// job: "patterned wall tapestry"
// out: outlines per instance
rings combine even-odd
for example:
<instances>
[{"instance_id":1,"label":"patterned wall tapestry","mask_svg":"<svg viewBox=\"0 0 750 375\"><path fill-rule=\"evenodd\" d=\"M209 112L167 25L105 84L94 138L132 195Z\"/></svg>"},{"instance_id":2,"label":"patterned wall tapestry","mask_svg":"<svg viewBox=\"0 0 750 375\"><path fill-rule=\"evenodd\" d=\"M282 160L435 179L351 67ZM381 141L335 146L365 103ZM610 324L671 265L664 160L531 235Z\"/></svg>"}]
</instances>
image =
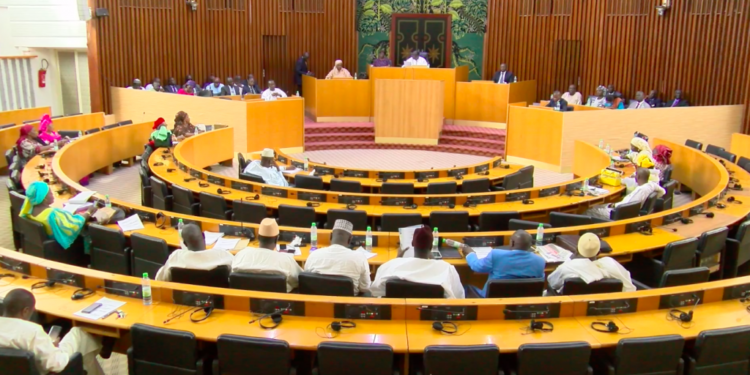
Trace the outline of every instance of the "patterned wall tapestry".
<instances>
[{"instance_id":1,"label":"patterned wall tapestry","mask_svg":"<svg viewBox=\"0 0 750 375\"><path fill-rule=\"evenodd\" d=\"M366 71L366 66L382 48L387 54L390 48L389 41L391 30L392 14L404 13L451 14L452 42L451 66L469 65L469 79L481 79L483 54L483 45L487 19L487 0L357 0L358 61L358 71L362 72Z\"/></svg>"}]
</instances>

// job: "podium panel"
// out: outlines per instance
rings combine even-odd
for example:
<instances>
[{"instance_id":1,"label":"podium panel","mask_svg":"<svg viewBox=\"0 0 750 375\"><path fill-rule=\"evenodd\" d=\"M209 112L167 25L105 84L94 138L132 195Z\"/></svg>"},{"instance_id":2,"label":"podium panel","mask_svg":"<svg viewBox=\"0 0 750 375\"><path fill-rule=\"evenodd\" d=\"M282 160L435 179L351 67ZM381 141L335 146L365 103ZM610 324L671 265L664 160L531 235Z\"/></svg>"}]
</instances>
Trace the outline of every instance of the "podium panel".
<instances>
[{"instance_id":1,"label":"podium panel","mask_svg":"<svg viewBox=\"0 0 750 375\"><path fill-rule=\"evenodd\" d=\"M444 82L440 81L383 79L375 81L375 98L374 109L375 139L376 143L395 143L437 145L443 122Z\"/></svg>"}]
</instances>

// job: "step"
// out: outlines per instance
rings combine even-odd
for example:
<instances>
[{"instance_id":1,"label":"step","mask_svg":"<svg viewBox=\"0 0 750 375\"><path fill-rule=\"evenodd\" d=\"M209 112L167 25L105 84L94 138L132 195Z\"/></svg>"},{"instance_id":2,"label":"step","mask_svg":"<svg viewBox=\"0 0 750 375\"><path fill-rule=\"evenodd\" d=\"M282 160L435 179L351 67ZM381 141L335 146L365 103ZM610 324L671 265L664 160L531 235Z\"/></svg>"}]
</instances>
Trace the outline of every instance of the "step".
<instances>
[{"instance_id":1,"label":"step","mask_svg":"<svg viewBox=\"0 0 750 375\"><path fill-rule=\"evenodd\" d=\"M464 137L484 139L505 140L506 134L506 129L496 129L479 127L475 127L459 125L444 125L442 131L443 135Z\"/></svg>"},{"instance_id":2,"label":"step","mask_svg":"<svg viewBox=\"0 0 750 375\"><path fill-rule=\"evenodd\" d=\"M499 150L495 149L472 146L460 145L423 145L401 144L377 144L374 142L352 141L328 141L324 142L305 142L305 151L346 149L403 149L422 150L455 153L493 157L495 156L504 155L504 148Z\"/></svg>"},{"instance_id":3,"label":"step","mask_svg":"<svg viewBox=\"0 0 750 375\"><path fill-rule=\"evenodd\" d=\"M374 141L375 137L374 133L370 132L354 133L337 133L314 133L305 135L305 142L316 142L339 141Z\"/></svg>"},{"instance_id":4,"label":"step","mask_svg":"<svg viewBox=\"0 0 750 375\"><path fill-rule=\"evenodd\" d=\"M335 133L355 133L374 132L374 123L316 123L314 124L305 124L305 134Z\"/></svg>"},{"instance_id":5,"label":"step","mask_svg":"<svg viewBox=\"0 0 750 375\"><path fill-rule=\"evenodd\" d=\"M439 139L439 145L457 145L474 146L483 148L492 149L504 150L505 146L505 140L500 140L479 138L475 138L459 136L450 136L442 135Z\"/></svg>"}]
</instances>

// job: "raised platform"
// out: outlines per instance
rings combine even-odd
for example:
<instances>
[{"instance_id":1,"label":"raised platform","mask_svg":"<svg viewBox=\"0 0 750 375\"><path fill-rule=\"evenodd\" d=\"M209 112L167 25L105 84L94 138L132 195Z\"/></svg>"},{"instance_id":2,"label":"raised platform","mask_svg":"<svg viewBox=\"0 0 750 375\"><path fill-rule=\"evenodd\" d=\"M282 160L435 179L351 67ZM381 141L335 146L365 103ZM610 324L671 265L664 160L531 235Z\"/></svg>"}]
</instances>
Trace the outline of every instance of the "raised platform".
<instances>
[{"instance_id":1,"label":"raised platform","mask_svg":"<svg viewBox=\"0 0 750 375\"><path fill-rule=\"evenodd\" d=\"M374 123L316 123L306 122L305 127L305 151L329 150L338 149L411 149L485 156L491 157L505 154L506 130L456 125L444 125L437 145L399 144L375 144Z\"/></svg>"}]
</instances>

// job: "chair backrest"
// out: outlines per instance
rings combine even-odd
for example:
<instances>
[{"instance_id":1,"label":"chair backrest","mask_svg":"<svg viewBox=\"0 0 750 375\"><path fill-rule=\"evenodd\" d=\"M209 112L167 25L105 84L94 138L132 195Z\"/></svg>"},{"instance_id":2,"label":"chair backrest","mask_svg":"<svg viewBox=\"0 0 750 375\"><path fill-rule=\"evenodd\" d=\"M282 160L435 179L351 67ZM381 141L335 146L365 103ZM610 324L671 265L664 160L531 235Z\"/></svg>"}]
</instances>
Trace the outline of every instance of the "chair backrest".
<instances>
[{"instance_id":1,"label":"chair backrest","mask_svg":"<svg viewBox=\"0 0 750 375\"><path fill-rule=\"evenodd\" d=\"M91 268L97 270L125 275L131 275L131 257L130 250L126 245L126 238L120 230L107 227L96 224L90 224L88 228L88 232L91 238L91 247L90 251L91 263Z\"/></svg>"},{"instance_id":2,"label":"chair backrest","mask_svg":"<svg viewBox=\"0 0 750 375\"><path fill-rule=\"evenodd\" d=\"M4 129L12 127L16 125L15 123L10 123L6 124L0 125L0 129Z\"/></svg>"},{"instance_id":3,"label":"chair backrest","mask_svg":"<svg viewBox=\"0 0 750 375\"><path fill-rule=\"evenodd\" d=\"M42 224L28 218L20 217L18 220L19 233L20 231L24 238L23 245L24 253L37 257L44 258L44 248L45 242L49 240L45 230Z\"/></svg>"},{"instance_id":4,"label":"chair backrest","mask_svg":"<svg viewBox=\"0 0 750 375\"><path fill-rule=\"evenodd\" d=\"M739 225L736 233L734 238L738 243L739 249L736 262L737 265L740 266L750 261L750 220L749 220Z\"/></svg>"},{"instance_id":5,"label":"chair backrest","mask_svg":"<svg viewBox=\"0 0 750 375\"><path fill-rule=\"evenodd\" d=\"M64 249L55 239L48 236L42 224L28 218L19 218L18 224L20 233L23 237L23 245L24 253L53 261L80 266L88 266L88 258L84 255L83 241L83 236L78 236L74 243L68 249Z\"/></svg>"},{"instance_id":6,"label":"chair backrest","mask_svg":"<svg viewBox=\"0 0 750 375\"><path fill-rule=\"evenodd\" d=\"M509 230L509 221L513 219L520 219L520 213L513 211L507 212L482 212L479 217L479 231L505 231Z\"/></svg>"},{"instance_id":7,"label":"chair backrest","mask_svg":"<svg viewBox=\"0 0 750 375\"><path fill-rule=\"evenodd\" d=\"M11 211L13 215L11 219L14 226L18 224L17 223L19 218L20 211L22 207L25 200L25 196L14 191L9 191L10 200L11 206Z\"/></svg>"},{"instance_id":8,"label":"chair backrest","mask_svg":"<svg viewBox=\"0 0 750 375\"><path fill-rule=\"evenodd\" d=\"M654 211L654 209L656 202L657 196L657 192L651 192L641 206L639 215L642 216L650 214Z\"/></svg>"},{"instance_id":9,"label":"chair backrest","mask_svg":"<svg viewBox=\"0 0 750 375\"><path fill-rule=\"evenodd\" d=\"M518 172L520 173L522 181L520 187L522 189L530 188L533 187L534 175L534 166L530 165L520 169Z\"/></svg>"},{"instance_id":10,"label":"chair backrest","mask_svg":"<svg viewBox=\"0 0 750 375\"><path fill-rule=\"evenodd\" d=\"M717 146L709 144L706 147L705 151L706 153L718 156L722 156L720 154L720 151L724 151L724 148Z\"/></svg>"},{"instance_id":11,"label":"chair backrest","mask_svg":"<svg viewBox=\"0 0 750 375\"><path fill-rule=\"evenodd\" d=\"M488 192L491 184L489 178L478 178L480 179L463 180L462 187L462 193L481 193Z\"/></svg>"},{"instance_id":12,"label":"chair backrest","mask_svg":"<svg viewBox=\"0 0 750 375\"><path fill-rule=\"evenodd\" d=\"M327 341L323 341L318 345L317 352L318 367L319 375L351 375L354 368L357 375L393 375L393 351L391 346L383 344L375 344L369 343L365 344Z\"/></svg>"},{"instance_id":13,"label":"chair backrest","mask_svg":"<svg viewBox=\"0 0 750 375\"><path fill-rule=\"evenodd\" d=\"M309 272L303 272L299 274L299 294L317 295L338 296L353 296L354 292L354 285L352 279L346 276L317 274Z\"/></svg>"},{"instance_id":14,"label":"chair backrest","mask_svg":"<svg viewBox=\"0 0 750 375\"><path fill-rule=\"evenodd\" d=\"M101 128L103 130L107 130L118 127L121 125L119 123L115 123L115 124L106 125Z\"/></svg>"},{"instance_id":15,"label":"chair backrest","mask_svg":"<svg viewBox=\"0 0 750 375\"><path fill-rule=\"evenodd\" d=\"M231 335L219 335L217 342L217 348L218 362L215 362L213 374L218 375L224 374L229 375L241 374L246 375L289 375L291 367L290 361L291 353L289 345L286 341L273 339Z\"/></svg>"},{"instance_id":16,"label":"chair backrest","mask_svg":"<svg viewBox=\"0 0 750 375\"><path fill-rule=\"evenodd\" d=\"M422 216L419 214L383 214L381 217L381 226L380 230L388 232L398 232L398 229L401 228L422 224Z\"/></svg>"},{"instance_id":17,"label":"chair backrest","mask_svg":"<svg viewBox=\"0 0 750 375\"><path fill-rule=\"evenodd\" d=\"M227 220L231 219L231 212L228 207L226 199L222 196L205 192L201 192L199 197L201 202L200 207L200 216L223 220Z\"/></svg>"},{"instance_id":18,"label":"chair backrest","mask_svg":"<svg viewBox=\"0 0 750 375\"><path fill-rule=\"evenodd\" d=\"M433 345L429 346L424 349L424 363L425 373L432 375L450 375L468 373L475 375L497 375L499 364L499 350L497 346L493 344L486 345L452 346ZM470 373L466 369L471 369Z\"/></svg>"},{"instance_id":19,"label":"chair backrest","mask_svg":"<svg viewBox=\"0 0 750 375\"><path fill-rule=\"evenodd\" d=\"M311 207L301 207L289 205L285 205L281 204L278 209L279 215L278 222L279 226L304 227L310 227L313 222L315 222L315 209Z\"/></svg>"},{"instance_id":20,"label":"chair backrest","mask_svg":"<svg viewBox=\"0 0 750 375\"><path fill-rule=\"evenodd\" d=\"M543 224L543 229L549 229L553 227L549 224L543 223L525 220L511 219L508 223L508 230L513 231L521 229L524 230L534 230L538 229L539 224Z\"/></svg>"},{"instance_id":21,"label":"chair backrest","mask_svg":"<svg viewBox=\"0 0 750 375\"><path fill-rule=\"evenodd\" d=\"M118 123L121 126L133 124L133 121L131 120L125 120Z\"/></svg>"},{"instance_id":22,"label":"chair backrest","mask_svg":"<svg viewBox=\"0 0 750 375\"><path fill-rule=\"evenodd\" d=\"M677 184L677 180L671 180L662 186L667 192L660 198L656 198L655 211L659 212L671 209L673 206L674 192L676 188Z\"/></svg>"},{"instance_id":23,"label":"chair backrest","mask_svg":"<svg viewBox=\"0 0 750 375\"><path fill-rule=\"evenodd\" d=\"M262 220L268 216L266 207L263 203L250 202L239 200L233 200L233 209L234 215L233 220L242 222L259 224Z\"/></svg>"},{"instance_id":24,"label":"chair backrest","mask_svg":"<svg viewBox=\"0 0 750 375\"><path fill-rule=\"evenodd\" d=\"M663 271L683 269L693 267L695 262L695 256L698 246L698 239L694 238L690 238L682 240L676 241L667 244L662 256Z\"/></svg>"},{"instance_id":25,"label":"chair backrest","mask_svg":"<svg viewBox=\"0 0 750 375\"><path fill-rule=\"evenodd\" d=\"M417 283L399 279L391 279L386 282L386 298L444 298L444 288L440 285Z\"/></svg>"},{"instance_id":26,"label":"chair backrest","mask_svg":"<svg viewBox=\"0 0 750 375\"><path fill-rule=\"evenodd\" d=\"M237 272L232 272L229 276L229 287L233 289L238 289L260 291L268 292L285 293L287 292L286 276L278 274L257 273Z\"/></svg>"},{"instance_id":27,"label":"chair backrest","mask_svg":"<svg viewBox=\"0 0 750 375\"><path fill-rule=\"evenodd\" d=\"M660 182L662 186L666 183L670 181L673 171L673 167L672 165L668 165L662 171L660 175Z\"/></svg>"},{"instance_id":28,"label":"chair backrest","mask_svg":"<svg viewBox=\"0 0 750 375\"><path fill-rule=\"evenodd\" d=\"M521 375L533 374L578 375L590 374L589 369L589 361L591 353L591 348L589 344L585 342L569 342L565 343L543 344L524 344L519 347L518 352L518 374Z\"/></svg>"},{"instance_id":29,"label":"chair backrest","mask_svg":"<svg viewBox=\"0 0 750 375\"><path fill-rule=\"evenodd\" d=\"M430 213L430 226L434 228L438 227L440 231L448 233L459 232L466 232L470 231L469 224L469 213L466 211L434 211Z\"/></svg>"},{"instance_id":30,"label":"chair backrest","mask_svg":"<svg viewBox=\"0 0 750 375\"><path fill-rule=\"evenodd\" d=\"M712 262L712 257L720 252L725 248L729 230L727 227L721 227L702 233L699 239L697 251L697 257L699 257L698 264L699 266L707 264L706 262Z\"/></svg>"},{"instance_id":31,"label":"chair backrest","mask_svg":"<svg viewBox=\"0 0 750 375\"><path fill-rule=\"evenodd\" d=\"M750 172L750 159L743 156L741 156L737 162L738 165L742 168L749 172Z\"/></svg>"},{"instance_id":32,"label":"chair backrest","mask_svg":"<svg viewBox=\"0 0 750 375\"><path fill-rule=\"evenodd\" d=\"M61 130L57 133L62 137L67 137L73 139L73 138L77 138L79 135L79 131L77 130Z\"/></svg>"},{"instance_id":33,"label":"chair backrest","mask_svg":"<svg viewBox=\"0 0 750 375\"><path fill-rule=\"evenodd\" d=\"M330 183L330 190L333 191L342 192L361 193L362 191L361 182L357 181L353 181L337 179L333 178Z\"/></svg>"},{"instance_id":34,"label":"chair backrest","mask_svg":"<svg viewBox=\"0 0 750 375\"><path fill-rule=\"evenodd\" d=\"M403 195L414 194L414 183L398 183L384 182L381 187L381 194L386 194Z\"/></svg>"},{"instance_id":35,"label":"chair backrest","mask_svg":"<svg viewBox=\"0 0 750 375\"><path fill-rule=\"evenodd\" d=\"M569 226L585 225L592 224L593 220L589 216L573 214L558 212L550 212L550 224L553 228L557 228Z\"/></svg>"},{"instance_id":36,"label":"chair backrest","mask_svg":"<svg viewBox=\"0 0 750 375\"><path fill-rule=\"evenodd\" d=\"M426 193L429 194L455 194L457 191L457 183L454 181L450 181L448 182L444 182L428 183Z\"/></svg>"},{"instance_id":37,"label":"chair backrest","mask_svg":"<svg viewBox=\"0 0 750 375\"><path fill-rule=\"evenodd\" d=\"M240 172L238 177L242 180L259 183L264 184L265 180L260 176L253 174Z\"/></svg>"},{"instance_id":38,"label":"chair backrest","mask_svg":"<svg viewBox=\"0 0 750 375\"><path fill-rule=\"evenodd\" d=\"M722 150L719 154L721 155L719 156L725 159L732 163L735 163L737 160L737 155L732 153L725 150Z\"/></svg>"},{"instance_id":39,"label":"chair backrest","mask_svg":"<svg viewBox=\"0 0 750 375\"><path fill-rule=\"evenodd\" d=\"M87 130L83 133L87 135L99 132L102 129L98 128L94 128Z\"/></svg>"},{"instance_id":40,"label":"chair backrest","mask_svg":"<svg viewBox=\"0 0 750 375\"><path fill-rule=\"evenodd\" d=\"M565 280L561 295L579 295L592 294L609 293L622 292L622 281L618 279L603 279L588 284L583 280L579 278L571 278Z\"/></svg>"},{"instance_id":41,"label":"chair backrest","mask_svg":"<svg viewBox=\"0 0 750 375\"><path fill-rule=\"evenodd\" d=\"M636 201L620 205L612 210L610 214L610 220L623 220L638 217L640 213L641 203Z\"/></svg>"},{"instance_id":42,"label":"chair backrest","mask_svg":"<svg viewBox=\"0 0 750 375\"><path fill-rule=\"evenodd\" d=\"M180 375L198 375L197 363L199 359L198 354L198 344L193 332L172 330L140 324L131 325L130 332L132 345L128 352L130 366L129 370L131 375L165 375L169 374Z\"/></svg>"},{"instance_id":43,"label":"chair backrest","mask_svg":"<svg viewBox=\"0 0 750 375\"><path fill-rule=\"evenodd\" d=\"M638 338L625 338L620 340L615 350L614 361L615 373L619 375L678 375L677 370L682 361L681 357L684 346L684 339L678 335L661 336Z\"/></svg>"},{"instance_id":44,"label":"chair backrest","mask_svg":"<svg viewBox=\"0 0 750 375\"><path fill-rule=\"evenodd\" d=\"M196 216L200 215L200 209L201 205L196 200L192 192L186 188L176 185L172 185L173 203L173 211L179 213Z\"/></svg>"},{"instance_id":45,"label":"chair backrest","mask_svg":"<svg viewBox=\"0 0 750 375\"><path fill-rule=\"evenodd\" d=\"M150 177L152 193L152 198L153 208L161 210L169 211L173 211L173 196L169 194L169 191L166 184L155 176Z\"/></svg>"},{"instance_id":46,"label":"chair backrest","mask_svg":"<svg viewBox=\"0 0 750 375\"><path fill-rule=\"evenodd\" d=\"M37 375L40 373L37 370L33 353L27 351L9 348L0 348L0 368L4 374L23 375Z\"/></svg>"},{"instance_id":47,"label":"chair backrest","mask_svg":"<svg viewBox=\"0 0 750 375\"><path fill-rule=\"evenodd\" d=\"M697 267L693 268L667 271L663 274L658 287L668 287L688 285L706 282L709 281L710 271L707 267Z\"/></svg>"},{"instance_id":48,"label":"chair backrest","mask_svg":"<svg viewBox=\"0 0 750 375\"><path fill-rule=\"evenodd\" d=\"M212 287L229 288L229 282L230 266L219 266L210 270L200 270L184 268L171 268L171 281L181 283L199 285Z\"/></svg>"},{"instance_id":49,"label":"chair backrest","mask_svg":"<svg viewBox=\"0 0 750 375\"><path fill-rule=\"evenodd\" d=\"M317 176L313 176L297 174L294 179L295 183L295 187L302 189L324 190L324 186L322 178Z\"/></svg>"},{"instance_id":50,"label":"chair backrest","mask_svg":"<svg viewBox=\"0 0 750 375\"><path fill-rule=\"evenodd\" d=\"M161 238L152 237L137 233L131 234L131 244L133 253L132 276L142 276L143 273L147 272L150 278L154 278L157 272L167 261L169 254L169 249L165 240Z\"/></svg>"},{"instance_id":51,"label":"chair backrest","mask_svg":"<svg viewBox=\"0 0 750 375\"><path fill-rule=\"evenodd\" d=\"M487 284L487 298L502 298L525 297L535 297L542 296L544 289L545 280L542 278L528 278L524 279L499 279L489 280Z\"/></svg>"},{"instance_id":52,"label":"chair backrest","mask_svg":"<svg viewBox=\"0 0 750 375\"><path fill-rule=\"evenodd\" d=\"M704 145L700 142L688 139L687 139L685 143L686 146L700 150L702 150L703 146Z\"/></svg>"},{"instance_id":53,"label":"chair backrest","mask_svg":"<svg viewBox=\"0 0 750 375\"><path fill-rule=\"evenodd\" d=\"M749 368L750 356L750 345L746 344L750 341L750 326L744 325L737 327L704 331L700 333L695 341L692 358L695 362L689 364L688 373L694 375L733 374L746 374Z\"/></svg>"},{"instance_id":54,"label":"chair backrest","mask_svg":"<svg viewBox=\"0 0 750 375\"><path fill-rule=\"evenodd\" d=\"M368 225L367 218L367 212L361 210L331 209L327 211L327 217L325 225L325 229L332 229L336 220L341 219L347 220L353 224L353 230L358 231L366 231Z\"/></svg>"},{"instance_id":55,"label":"chair backrest","mask_svg":"<svg viewBox=\"0 0 750 375\"><path fill-rule=\"evenodd\" d=\"M242 153L237 153L237 157L238 161L239 169L240 172L244 171L247 165L247 162Z\"/></svg>"}]
</instances>

